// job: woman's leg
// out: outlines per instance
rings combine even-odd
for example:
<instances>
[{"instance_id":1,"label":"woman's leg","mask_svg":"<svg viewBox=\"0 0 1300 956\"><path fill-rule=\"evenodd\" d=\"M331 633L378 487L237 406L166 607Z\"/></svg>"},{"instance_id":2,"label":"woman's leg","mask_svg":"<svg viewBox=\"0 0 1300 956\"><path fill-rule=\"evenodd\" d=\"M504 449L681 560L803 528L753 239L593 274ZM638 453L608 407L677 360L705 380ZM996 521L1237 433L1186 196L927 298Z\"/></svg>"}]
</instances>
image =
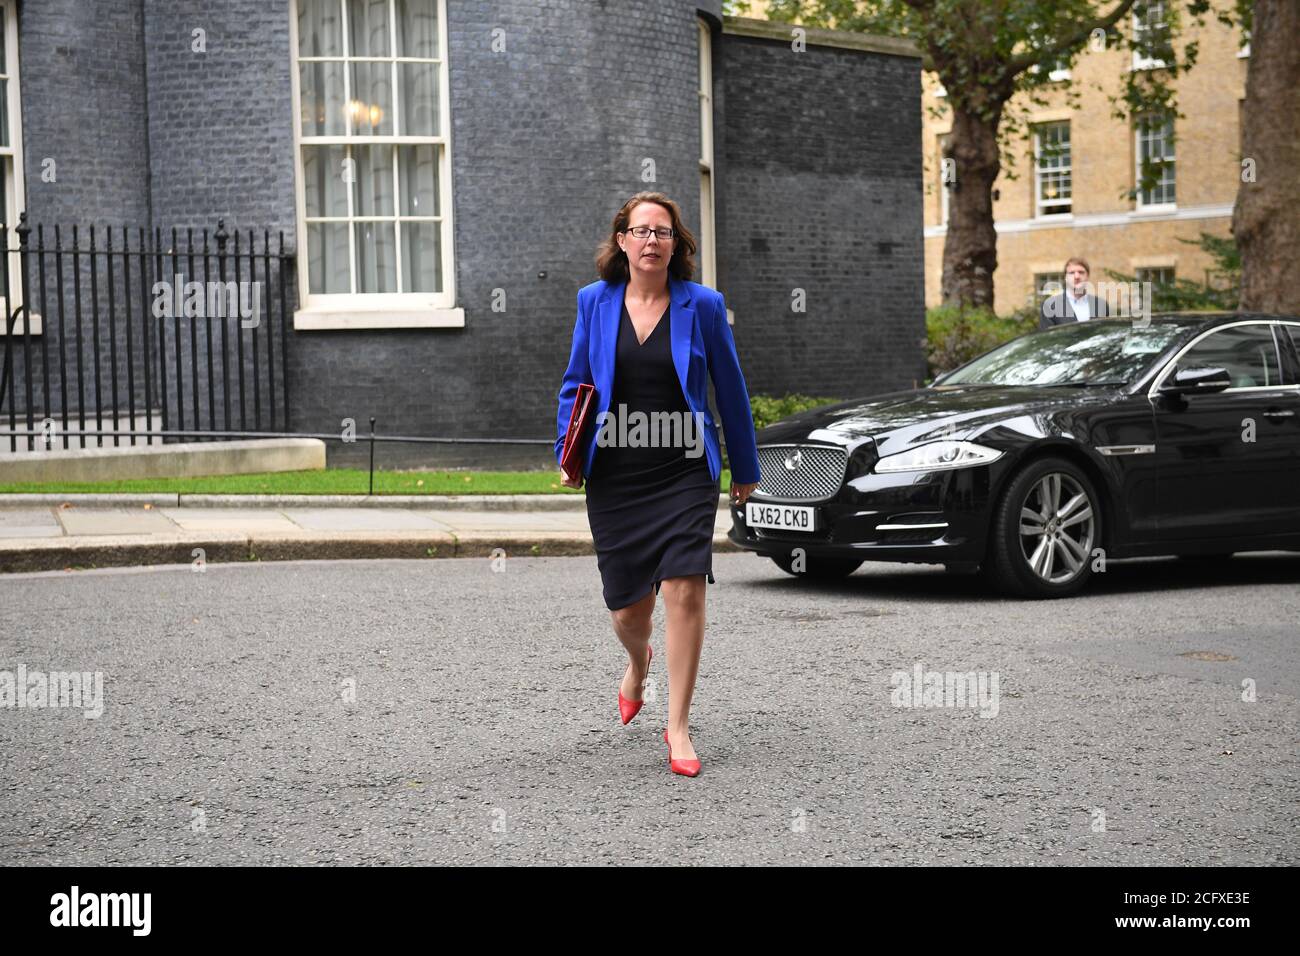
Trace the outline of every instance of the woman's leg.
<instances>
[{"instance_id":1,"label":"woman's leg","mask_svg":"<svg viewBox=\"0 0 1300 956\"><path fill-rule=\"evenodd\" d=\"M627 700L637 701L642 699L642 684L647 676L648 647L653 625L653 611L656 594L652 589L644 598L629 606L611 611L614 631L629 654L630 662L619 690Z\"/></svg>"},{"instance_id":2,"label":"woman's leg","mask_svg":"<svg viewBox=\"0 0 1300 956\"><path fill-rule=\"evenodd\" d=\"M705 627L705 574L665 578L660 585L666 612L666 641L669 682L669 701L668 737L674 759L696 759L696 753L690 741L688 729L690 708L698 672Z\"/></svg>"}]
</instances>

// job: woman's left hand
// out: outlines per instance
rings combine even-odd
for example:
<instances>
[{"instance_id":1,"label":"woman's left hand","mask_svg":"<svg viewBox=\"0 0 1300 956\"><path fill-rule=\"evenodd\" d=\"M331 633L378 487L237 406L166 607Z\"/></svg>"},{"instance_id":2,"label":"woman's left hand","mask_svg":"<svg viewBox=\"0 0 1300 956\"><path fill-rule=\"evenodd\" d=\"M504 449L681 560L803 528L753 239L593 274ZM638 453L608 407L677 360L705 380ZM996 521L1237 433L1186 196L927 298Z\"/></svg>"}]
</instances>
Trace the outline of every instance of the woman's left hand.
<instances>
[{"instance_id":1,"label":"woman's left hand","mask_svg":"<svg viewBox=\"0 0 1300 956\"><path fill-rule=\"evenodd\" d=\"M758 487L758 483L746 484L738 484L733 482L731 485L730 497L733 504L744 506L745 502L752 492Z\"/></svg>"}]
</instances>

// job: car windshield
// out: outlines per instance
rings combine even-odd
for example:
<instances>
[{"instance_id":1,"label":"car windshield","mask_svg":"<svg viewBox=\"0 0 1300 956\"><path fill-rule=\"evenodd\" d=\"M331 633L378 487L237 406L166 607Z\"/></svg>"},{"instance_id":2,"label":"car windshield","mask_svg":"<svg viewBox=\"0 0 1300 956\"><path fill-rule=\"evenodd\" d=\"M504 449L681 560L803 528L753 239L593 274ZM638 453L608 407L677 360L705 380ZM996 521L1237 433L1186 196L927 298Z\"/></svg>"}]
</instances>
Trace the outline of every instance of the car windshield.
<instances>
[{"instance_id":1,"label":"car windshield","mask_svg":"<svg viewBox=\"0 0 1300 956\"><path fill-rule=\"evenodd\" d=\"M1042 332L1022 336L970 362L935 384L941 387L953 385L1051 386L1125 384L1144 370L1155 356L1175 341L1186 329L1181 322L1138 324L1127 321L1090 321L1073 323Z\"/></svg>"}]
</instances>

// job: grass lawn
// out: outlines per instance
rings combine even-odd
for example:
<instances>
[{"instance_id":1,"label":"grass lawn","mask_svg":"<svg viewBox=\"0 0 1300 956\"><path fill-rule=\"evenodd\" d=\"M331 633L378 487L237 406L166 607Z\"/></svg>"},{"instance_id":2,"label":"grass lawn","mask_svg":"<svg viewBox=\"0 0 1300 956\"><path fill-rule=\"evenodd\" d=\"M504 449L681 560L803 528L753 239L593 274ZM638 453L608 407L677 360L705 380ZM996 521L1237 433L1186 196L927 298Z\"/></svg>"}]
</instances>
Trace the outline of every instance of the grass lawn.
<instances>
[{"instance_id":1,"label":"grass lawn","mask_svg":"<svg viewBox=\"0 0 1300 956\"><path fill-rule=\"evenodd\" d=\"M185 478L150 478L88 483L64 482L0 484L0 493L153 493L278 495L282 494L363 495L369 491L369 471L362 469L333 469ZM373 474L375 495L458 495L579 494L583 491L563 487L557 479L557 470L535 471L377 471ZM719 491L730 490L730 472L723 469Z\"/></svg>"}]
</instances>

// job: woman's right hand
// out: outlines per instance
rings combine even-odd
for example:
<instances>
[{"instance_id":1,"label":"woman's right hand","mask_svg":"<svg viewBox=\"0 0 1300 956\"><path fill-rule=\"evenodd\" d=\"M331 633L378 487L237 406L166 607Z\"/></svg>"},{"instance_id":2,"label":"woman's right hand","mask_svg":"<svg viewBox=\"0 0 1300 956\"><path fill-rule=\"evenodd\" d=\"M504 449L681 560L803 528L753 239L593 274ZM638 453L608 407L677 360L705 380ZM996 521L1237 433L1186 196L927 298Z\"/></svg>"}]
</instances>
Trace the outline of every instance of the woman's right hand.
<instances>
[{"instance_id":1,"label":"woman's right hand","mask_svg":"<svg viewBox=\"0 0 1300 956\"><path fill-rule=\"evenodd\" d=\"M561 468L560 473L561 484L565 486L577 489L582 487L583 477L580 473L577 478L571 481L567 476L565 472Z\"/></svg>"}]
</instances>

